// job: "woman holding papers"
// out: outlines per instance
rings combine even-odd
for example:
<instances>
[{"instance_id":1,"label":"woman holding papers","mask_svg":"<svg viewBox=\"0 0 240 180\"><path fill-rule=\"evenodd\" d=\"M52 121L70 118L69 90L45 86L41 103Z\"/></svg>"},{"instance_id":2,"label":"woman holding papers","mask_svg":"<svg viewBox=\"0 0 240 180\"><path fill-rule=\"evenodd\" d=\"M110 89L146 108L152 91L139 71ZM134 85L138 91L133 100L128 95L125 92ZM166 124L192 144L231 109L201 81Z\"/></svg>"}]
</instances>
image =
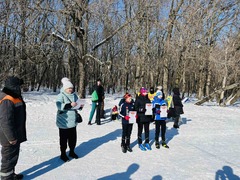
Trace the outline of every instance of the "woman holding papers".
<instances>
[{"instance_id":1,"label":"woman holding papers","mask_svg":"<svg viewBox=\"0 0 240 180\"><path fill-rule=\"evenodd\" d=\"M122 141L121 146L123 154L124 153L128 152L126 151L132 152L132 150L130 146L130 139L132 131L132 129L134 121L136 121L136 111L134 117L132 117L130 113L134 113L134 101L132 101L132 99L131 94L126 93L124 97L125 101L125 102L122 103L120 107L120 117L122 117Z\"/></svg>"},{"instance_id":2,"label":"woman holding papers","mask_svg":"<svg viewBox=\"0 0 240 180\"><path fill-rule=\"evenodd\" d=\"M149 127L152 117L152 107L151 102L148 97L147 94L148 92L146 88L142 87L140 90L140 94L137 98L135 104L135 108L137 112L138 120L137 118L138 128L138 144L140 149L144 151L149 150L151 150L151 147L149 143ZM143 129L144 127L145 137L145 141L143 145L142 143L142 135ZM150 113L149 115L149 111L150 109Z\"/></svg>"},{"instance_id":3,"label":"woman holding papers","mask_svg":"<svg viewBox=\"0 0 240 180\"><path fill-rule=\"evenodd\" d=\"M76 128L77 124L76 119L76 110L72 108L78 106L76 102L78 98L77 94L73 92L73 85L68 78L62 78L61 82L63 83L63 86L60 93L58 95L56 103L58 111L57 113L56 124L59 129L60 144L60 148L61 154L60 158L65 162L69 161L69 159L67 155L66 156L67 142L70 149L69 156L76 159L78 158L78 156L74 151L76 145L77 137Z\"/></svg>"},{"instance_id":4,"label":"woman holding papers","mask_svg":"<svg viewBox=\"0 0 240 180\"><path fill-rule=\"evenodd\" d=\"M163 97L163 96L161 91L158 91L155 96L153 101L152 102L153 106L153 110L155 123L155 145L158 150L160 147L159 140L160 128L161 126L161 130L162 146L168 148L170 147L165 143L166 126L166 121L165 121L167 118L167 102L161 98Z\"/></svg>"}]
</instances>

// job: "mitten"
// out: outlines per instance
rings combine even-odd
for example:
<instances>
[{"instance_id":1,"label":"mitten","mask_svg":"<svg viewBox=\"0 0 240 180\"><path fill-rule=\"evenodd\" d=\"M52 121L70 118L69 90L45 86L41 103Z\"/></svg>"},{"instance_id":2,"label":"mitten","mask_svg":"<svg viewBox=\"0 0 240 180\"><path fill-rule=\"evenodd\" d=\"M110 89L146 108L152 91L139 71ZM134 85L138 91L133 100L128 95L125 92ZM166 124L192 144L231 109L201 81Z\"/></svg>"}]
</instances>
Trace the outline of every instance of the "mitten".
<instances>
[{"instance_id":1,"label":"mitten","mask_svg":"<svg viewBox=\"0 0 240 180\"><path fill-rule=\"evenodd\" d=\"M127 121L131 118L128 116L123 117L126 119L124 120L128 120Z\"/></svg>"},{"instance_id":2,"label":"mitten","mask_svg":"<svg viewBox=\"0 0 240 180\"><path fill-rule=\"evenodd\" d=\"M160 115L161 111L160 110L156 110L156 114Z\"/></svg>"}]
</instances>

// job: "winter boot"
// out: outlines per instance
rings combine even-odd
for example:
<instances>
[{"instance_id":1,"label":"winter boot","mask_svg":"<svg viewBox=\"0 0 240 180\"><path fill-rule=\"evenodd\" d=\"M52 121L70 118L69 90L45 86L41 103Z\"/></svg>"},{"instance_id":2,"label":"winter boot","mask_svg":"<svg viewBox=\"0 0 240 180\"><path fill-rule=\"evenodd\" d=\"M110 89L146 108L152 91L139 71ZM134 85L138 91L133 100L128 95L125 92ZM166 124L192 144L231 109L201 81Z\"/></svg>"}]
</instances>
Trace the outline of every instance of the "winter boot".
<instances>
[{"instance_id":1,"label":"winter boot","mask_svg":"<svg viewBox=\"0 0 240 180\"><path fill-rule=\"evenodd\" d=\"M127 152L127 148L125 146L121 146L122 152L125 153Z\"/></svg>"},{"instance_id":2,"label":"winter boot","mask_svg":"<svg viewBox=\"0 0 240 180\"><path fill-rule=\"evenodd\" d=\"M127 146L127 151L132 152L132 150L130 146Z\"/></svg>"},{"instance_id":3,"label":"winter boot","mask_svg":"<svg viewBox=\"0 0 240 180\"><path fill-rule=\"evenodd\" d=\"M143 151L146 151L146 149L144 145L143 144L139 144L139 148Z\"/></svg>"},{"instance_id":4,"label":"winter boot","mask_svg":"<svg viewBox=\"0 0 240 180\"><path fill-rule=\"evenodd\" d=\"M70 151L69 156L75 159L78 159L79 158L77 154L76 155L74 151Z\"/></svg>"},{"instance_id":5,"label":"winter boot","mask_svg":"<svg viewBox=\"0 0 240 180\"><path fill-rule=\"evenodd\" d=\"M19 180L23 179L24 175L23 177L23 174L15 174L14 172L14 180Z\"/></svg>"},{"instance_id":6,"label":"winter boot","mask_svg":"<svg viewBox=\"0 0 240 180\"><path fill-rule=\"evenodd\" d=\"M69 161L69 159L66 154L61 154L60 159L61 159L65 162Z\"/></svg>"},{"instance_id":7,"label":"winter boot","mask_svg":"<svg viewBox=\"0 0 240 180\"><path fill-rule=\"evenodd\" d=\"M168 148L170 147L165 143L167 142L163 141L162 144L163 147Z\"/></svg>"},{"instance_id":8,"label":"winter boot","mask_svg":"<svg viewBox=\"0 0 240 180\"><path fill-rule=\"evenodd\" d=\"M160 145L159 142L156 142L155 145L156 148L159 149L160 149Z\"/></svg>"},{"instance_id":9,"label":"winter boot","mask_svg":"<svg viewBox=\"0 0 240 180\"><path fill-rule=\"evenodd\" d=\"M175 125L174 123L173 127L177 129L179 128L179 125Z\"/></svg>"},{"instance_id":10,"label":"winter boot","mask_svg":"<svg viewBox=\"0 0 240 180\"><path fill-rule=\"evenodd\" d=\"M145 146L148 150L152 150L151 147L149 143L146 143Z\"/></svg>"}]
</instances>

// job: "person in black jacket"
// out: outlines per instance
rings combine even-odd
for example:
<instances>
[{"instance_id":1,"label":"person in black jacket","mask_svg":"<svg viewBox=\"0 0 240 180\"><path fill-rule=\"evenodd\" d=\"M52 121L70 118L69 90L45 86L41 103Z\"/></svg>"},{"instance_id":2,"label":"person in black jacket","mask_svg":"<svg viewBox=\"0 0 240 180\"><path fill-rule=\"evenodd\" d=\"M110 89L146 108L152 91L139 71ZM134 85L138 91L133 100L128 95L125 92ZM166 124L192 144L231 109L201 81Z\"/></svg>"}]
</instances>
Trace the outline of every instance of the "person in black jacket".
<instances>
[{"instance_id":1,"label":"person in black jacket","mask_svg":"<svg viewBox=\"0 0 240 180\"><path fill-rule=\"evenodd\" d=\"M17 77L11 76L5 81L5 85L3 89L0 93L0 142L2 147L1 152L1 158L2 156L1 164L1 168L0 175L2 180L9 179L22 179L24 175L20 174L15 174L15 167L17 163L19 155L20 145L23 142L27 140L26 135L26 106L21 95L21 89L20 87L23 83L23 81Z\"/></svg>"},{"instance_id":2,"label":"person in black jacket","mask_svg":"<svg viewBox=\"0 0 240 180\"><path fill-rule=\"evenodd\" d=\"M132 131L133 124L128 122L130 118L129 113L130 111L134 111L135 107L134 106L134 100L133 102L131 94L126 93L124 97L125 101L121 104L120 109L120 113L119 115L122 119L122 140L121 144L122 152L124 153L128 152L126 151L132 152L132 150L130 146L130 139Z\"/></svg>"},{"instance_id":3,"label":"person in black jacket","mask_svg":"<svg viewBox=\"0 0 240 180\"><path fill-rule=\"evenodd\" d=\"M174 123L173 127L175 128L179 128L179 121L180 115L184 113L183 111L183 107L182 100L180 97L180 95L179 88L174 88L173 91L173 102L175 114L175 117L173 117L174 121Z\"/></svg>"},{"instance_id":4,"label":"person in black jacket","mask_svg":"<svg viewBox=\"0 0 240 180\"><path fill-rule=\"evenodd\" d=\"M96 120L97 125L101 125L101 120L99 119L104 118L104 110L103 105L104 101L103 103L104 99L104 89L102 85L101 84L101 79L97 79L97 84L94 89L94 91L95 89L98 95L97 107Z\"/></svg>"},{"instance_id":5,"label":"person in black jacket","mask_svg":"<svg viewBox=\"0 0 240 180\"><path fill-rule=\"evenodd\" d=\"M140 90L140 94L139 95L136 99L135 104L135 109L137 112L138 120L137 118L138 128L138 144L140 149L144 151L146 151L146 149L151 150L151 148L149 142L149 126L152 119L152 115L145 115L146 109L146 105L147 103L151 104L151 102L148 97L147 94L148 92L146 88L142 87ZM142 135L143 129L144 127L145 137L145 141L143 146L142 142Z\"/></svg>"}]
</instances>

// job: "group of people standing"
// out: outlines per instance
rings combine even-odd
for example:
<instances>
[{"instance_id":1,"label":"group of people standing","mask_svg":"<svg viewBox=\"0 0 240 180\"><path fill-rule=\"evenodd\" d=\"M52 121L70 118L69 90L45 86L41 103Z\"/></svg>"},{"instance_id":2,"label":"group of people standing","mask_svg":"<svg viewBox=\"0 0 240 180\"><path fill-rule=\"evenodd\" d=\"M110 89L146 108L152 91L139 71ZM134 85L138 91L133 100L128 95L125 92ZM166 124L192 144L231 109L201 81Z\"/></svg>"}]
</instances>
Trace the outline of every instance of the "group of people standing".
<instances>
[{"instance_id":1,"label":"group of people standing","mask_svg":"<svg viewBox=\"0 0 240 180\"><path fill-rule=\"evenodd\" d=\"M169 148L166 142L166 121L169 116L169 110L171 110L171 116L174 120L173 128L179 128L179 122L180 114L183 114L183 105L181 101L180 95L179 88L173 88L173 95L170 99L168 95L167 101L166 99L161 86L158 86L156 92L152 86L149 93L146 88L142 87L136 97L135 102L132 98L131 94L127 93L125 94L123 99L119 102L120 110L119 116L121 117L122 121L122 140L121 144L122 152L126 153L127 151L132 152L130 145L130 140L132 131L133 123L129 123L130 116L129 115L129 111L136 111L136 121L138 128L137 139L139 148L143 151L150 150L152 149L149 143L149 127L151 122L155 122L155 146L158 150L160 148L160 144L159 140L160 130L161 128L161 139L162 139L161 143L164 148ZM148 105L151 104L152 110L152 114L146 114L147 108L146 110L146 105ZM143 128L145 133L144 144L142 139ZM167 112L161 112L161 110L166 111Z\"/></svg>"},{"instance_id":2,"label":"group of people standing","mask_svg":"<svg viewBox=\"0 0 240 180\"><path fill-rule=\"evenodd\" d=\"M137 112L135 116L138 127L138 137L137 137L139 148L144 151L152 149L149 143L149 128L150 122L155 121L156 130L155 135L155 142L156 148L160 148L159 140L160 126L161 130L162 146L169 148L165 141L166 125L166 117L161 117L161 106L168 106L174 109L174 128L179 128L178 122L180 116L183 112L182 107L183 107L178 88L173 89L173 95L172 100L170 103L164 100L164 94L160 86L156 93L153 88L150 88L150 93L146 88L142 87L134 102L131 94L126 93L119 104L120 108L120 112L119 114L122 119L122 139L121 144L122 150L125 154L127 151L132 152L130 145L130 140L133 124L128 122L130 119L129 112L133 111ZM10 76L5 82L4 88L0 93L0 132L1 156L2 158L0 176L2 180L15 179L22 179L24 175L15 173L15 167L18 160L20 149L20 144L27 140L26 135L26 106L21 94L21 86L24 81L14 76ZM76 110L82 110L82 106L78 107L77 101L78 97L74 91L74 87L70 80L66 77L61 79L62 87L57 97L56 105L57 107L56 124L59 129L60 158L65 162L69 161L69 157L78 159L78 155L74 152L77 140L77 134L76 130L78 114ZM101 125L100 119L104 117L104 89L99 78L94 89L97 98L92 99L92 107L89 118L88 125L92 125L91 121L96 110L96 124ZM146 115L146 104L148 104L152 102L152 115ZM144 128L145 138L143 144L142 134ZM68 156L66 153L67 145L70 150Z\"/></svg>"}]
</instances>

